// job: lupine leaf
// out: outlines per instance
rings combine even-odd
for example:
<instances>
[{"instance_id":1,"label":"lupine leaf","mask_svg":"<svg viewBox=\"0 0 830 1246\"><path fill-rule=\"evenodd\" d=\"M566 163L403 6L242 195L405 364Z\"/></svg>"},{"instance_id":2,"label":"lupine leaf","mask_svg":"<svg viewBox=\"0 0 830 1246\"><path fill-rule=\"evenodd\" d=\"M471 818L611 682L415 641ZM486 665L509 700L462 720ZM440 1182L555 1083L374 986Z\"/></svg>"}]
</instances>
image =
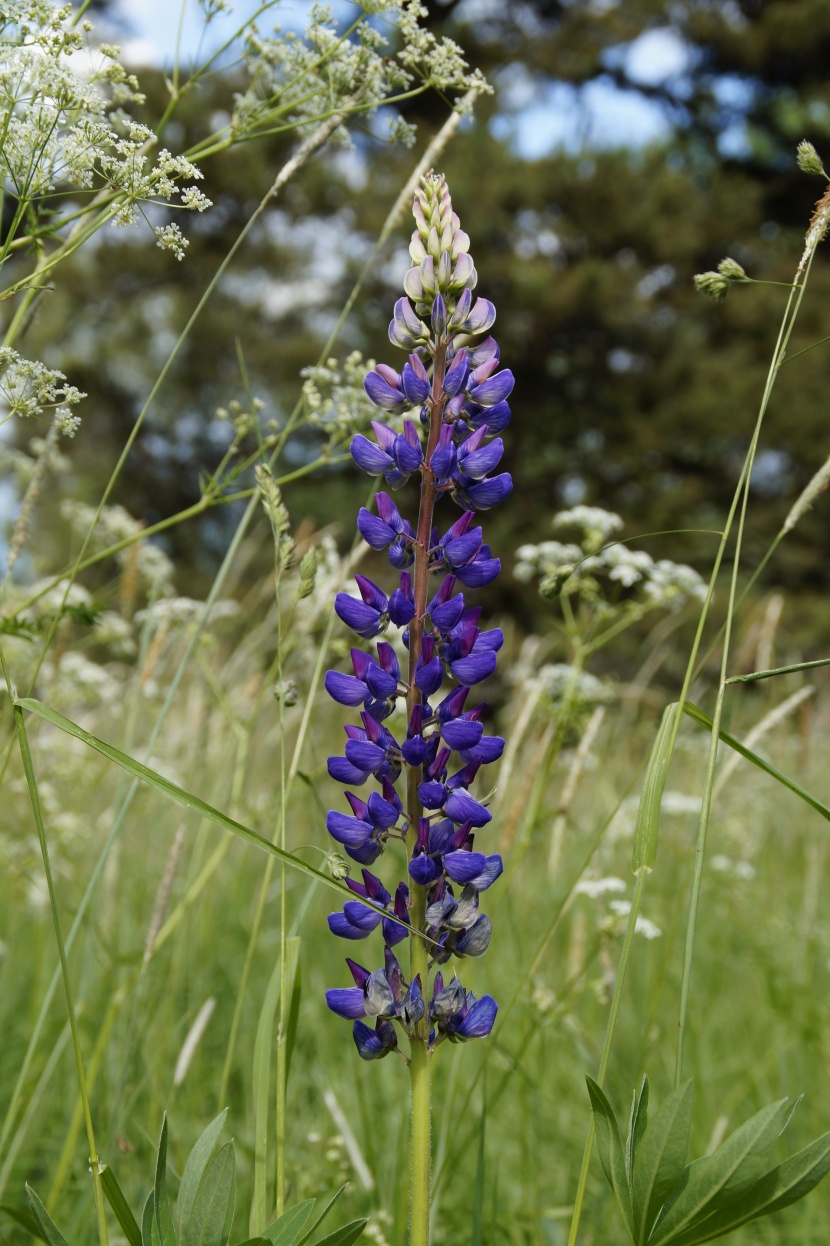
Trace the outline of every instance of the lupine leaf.
<instances>
[{"instance_id":1,"label":"lupine leaf","mask_svg":"<svg viewBox=\"0 0 830 1246\"><path fill-rule=\"evenodd\" d=\"M121 1227L130 1246L142 1246L141 1231L112 1170L108 1165L102 1165L100 1175L101 1185L106 1198Z\"/></svg>"},{"instance_id":2,"label":"lupine leaf","mask_svg":"<svg viewBox=\"0 0 830 1246\"><path fill-rule=\"evenodd\" d=\"M783 1126L790 1109L788 1101L782 1100L766 1107L742 1125L712 1154L693 1161L684 1171L677 1191L663 1207L648 1246L657 1246L672 1241L698 1218L722 1191L727 1198L736 1197L759 1177L771 1145ZM759 1166L759 1156L764 1157Z\"/></svg>"},{"instance_id":3,"label":"lupine leaf","mask_svg":"<svg viewBox=\"0 0 830 1246\"><path fill-rule=\"evenodd\" d=\"M0 1204L0 1211L7 1215L33 1236L40 1237L40 1230L36 1220L27 1212L23 1208L18 1208L5 1204Z\"/></svg>"},{"instance_id":4,"label":"lupine leaf","mask_svg":"<svg viewBox=\"0 0 830 1246\"><path fill-rule=\"evenodd\" d=\"M305 1246L312 1235L321 1224L347 1188L347 1184L343 1184L334 1194L318 1216L311 1225L304 1233L295 1246Z\"/></svg>"},{"instance_id":5,"label":"lupine leaf","mask_svg":"<svg viewBox=\"0 0 830 1246\"><path fill-rule=\"evenodd\" d=\"M38 1235L51 1246L68 1246L68 1243L52 1220L40 1199L32 1188L26 1183L25 1189L31 1209L32 1215L38 1226Z\"/></svg>"},{"instance_id":6,"label":"lupine leaf","mask_svg":"<svg viewBox=\"0 0 830 1246\"><path fill-rule=\"evenodd\" d=\"M178 1192L175 1219L175 1226L179 1242L183 1242L183 1226L190 1220L190 1213L203 1175L218 1147L218 1143L228 1112L227 1107L206 1127L196 1142L186 1162Z\"/></svg>"},{"instance_id":7,"label":"lupine leaf","mask_svg":"<svg viewBox=\"0 0 830 1246\"><path fill-rule=\"evenodd\" d=\"M295 1246L306 1223L314 1208L316 1200L312 1199L303 1202L289 1209L275 1221L265 1229L262 1235L274 1246Z\"/></svg>"},{"instance_id":8,"label":"lupine leaf","mask_svg":"<svg viewBox=\"0 0 830 1246\"><path fill-rule=\"evenodd\" d=\"M146 1199L142 1216L142 1238L143 1246L158 1246L158 1232L155 1225L154 1210L154 1197L152 1191Z\"/></svg>"},{"instance_id":9,"label":"lupine leaf","mask_svg":"<svg viewBox=\"0 0 830 1246\"><path fill-rule=\"evenodd\" d=\"M317 1246L351 1246L362 1234L369 1219L360 1219L349 1223L320 1241Z\"/></svg>"},{"instance_id":10,"label":"lupine leaf","mask_svg":"<svg viewBox=\"0 0 830 1246\"><path fill-rule=\"evenodd\" d=\"M165 1112L163 1120L157 1155L153 1199L153 1211L155 1224L161 1246L176 1246L176 1236L167 1191L167 1154L168 1132L167 1116Z\"/></svg>"},{"instance_id":11,"label":"lupine leaf","mask_svg":"<svg viewBox=\"0 0 830 1246\"><path fill-rule=\"evenodd\" d=\"M587 1082L594 1119L598 1150L605 1175L613 1190L630 1238L634 1242L632 1219L631 1194L627 1182L624 1153L618 1126L613 1110L603 1091L595 1081L588 1076Z\"/></svg>"},{"instance_id":12,"label":"lupine leaf","mask_svg":"<svg viewBox=\"0 0 830 1246\"><path fill-rule=\"evenodd\" d=\"M639 1095L635 1090L633 1093L628 1132L626 1142L625 1155L626 1171L629 1188L633 1190L633 1175L635 1158L648 1123L648 1108L649 1088L648 1077L644 1076Z\"/></svg>"},{"instance_id":13,"label":"lupine leaf","mask_svg":"<svg viewBox=\"0 0 830 1246\"><path fill-rule=\"evenodd\" d=\"M235 1193L234 1167L235 1161L233 1142L228 1142L217 1151L204 1170L188 1215L182 1222L182 1234L179 1246L225 1246L228 1239L233 1213Z\"/></svg>"},{"instance_id":14,"label":"lupine leaf","mask_svg":"<svg viewBox=\"0 0 830 1246\"><path fill-rule=\"evenodd\" d=\"M269 1246L268 1239L262 1237L248 1238L244 1242L236 1244L236 1246Z\"/></svg>"},{"instance_id":15,"label":"lupine leaf","mask_svg":"<svg viewBox=\"0 0 830 1246\"><path fill-rule=\"evenodd\" d=\"M826 1133L780 1165L768 1171L747 1191L736 1199L729 1199L727 1205L711 1212L678 1236L671 1239L672 1246L700 1246L759 1218L782 1209L804 1197L825 1177L830 1169L830 1133Z\"/></svg>"},{"instance_id":16,"label":"lupine leaf","mask_svg":"<svg viewBox=\"0 0 830 1246\"><path fill-rule=\"evenodd\" d=\"M678 1184L683 1173L688 1148L694 1095L693 1084L690 1079L666 1098L649 1123L633 1164L632 1189L633 1217L636 1241L640 1246L647 1241L655 1220L666 1198Z\"/></svg>"}]
</instances>

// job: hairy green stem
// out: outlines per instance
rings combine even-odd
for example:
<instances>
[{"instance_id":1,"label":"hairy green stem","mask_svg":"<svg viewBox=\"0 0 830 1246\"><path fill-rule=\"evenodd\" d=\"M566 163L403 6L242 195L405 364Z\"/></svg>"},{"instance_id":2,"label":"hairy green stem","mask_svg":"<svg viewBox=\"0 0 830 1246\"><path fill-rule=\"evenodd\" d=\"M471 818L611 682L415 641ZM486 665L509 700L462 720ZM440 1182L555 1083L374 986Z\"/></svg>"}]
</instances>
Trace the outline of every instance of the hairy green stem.
<instances>
[{"instance_id":1,"label":"hairy green stem","mask_svg":"<svg viewBox=\"0 0 830 1246\"><path fill-rule=\"evenodd\" d=\"M429 552L436 496L435 477L430 465L433 452L439 440L443 418L444 399L443 392L446 344L440 339L435 348L429 431L422 477L420 505L416 537L413 582L415 612L410 625L407 715L423 700L415 680L417 663L422 652L429 583ZM411 1151L410 1246L429 1246L429 1232L431 1147L430 1056L428 1049L428 1021L425 1015L410 1038L411 1117ZM429 970L427 944L421 936L425 932L426 888L412 882L410 889L410 979L419 978L425 1002L429 997ZM409 767L407 779L407 850L410 858L414 855L422 809L418 791L422 775L422 767Z\"/></svg>"}]
</instances>

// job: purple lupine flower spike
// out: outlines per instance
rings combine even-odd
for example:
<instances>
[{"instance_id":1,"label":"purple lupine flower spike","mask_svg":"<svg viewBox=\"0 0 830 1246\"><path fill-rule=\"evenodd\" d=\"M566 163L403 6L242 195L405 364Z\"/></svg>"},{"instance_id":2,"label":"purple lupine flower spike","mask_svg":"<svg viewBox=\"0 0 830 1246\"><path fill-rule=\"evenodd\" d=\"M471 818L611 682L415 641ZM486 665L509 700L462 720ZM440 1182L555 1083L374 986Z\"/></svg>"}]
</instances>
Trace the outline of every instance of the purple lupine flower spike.
<instances>
[{"instance_id":1,"label":"purple lupine flower spike","mask_svg":"<svg viewBox=\"0 0 830 1246\"><path fill-rule=\"evenodd\" d=\"M385 552L399 576L388 586L360 573L355 578L357 592L338 592L333 606L339 618L372 648L351 650L351 672L328 671L324 685L336 703L360 712L360 723L347 723L344 753L328 759L329 776L345 786L350 811L330 810L325 821L330 835L361 868L361 882L349 877L343 908L327 917L333 935L355 942L383 938L383 967L370 971L348 959L354 985L327 991L328 1008L353 1022L353 1037L360 1057L370 1062L398 1052L401 1032L408 1037L411 1052L430 1053L443 1041L464 1042L490 1034L498 1007L488 994L477 1000L453 974L448 981L434 966L485 954L493 931L480 899L503 873L503 861L493 841L492 818L477 772L503 755L504 739L485 733L486 704L470 697L470 689L493 675L504 638L500 629L481 627L481 608L464 597L489 585L500 572L500 560L490 550L479 516L509 496L513 480L502 467L514 380L490 331L497 317L493 303L473 294L478 276L443 176L428 174L415 196L411 259L389 328L390 341L409 355L400 372L381 362L365 377L365 390L380 414L367 433L354 436L350 452L359 468L397 490L417 478L421 499L401 509L385 490L357 514L358 531L371 550ZM391 839L406 843L405 879L383 881L373 871ZM405 701L405 714L395 737L383 723ZM408 943L409 972L397 958ZM399 643L378 637L398 629Z\"/></svg>"}]
</instances>

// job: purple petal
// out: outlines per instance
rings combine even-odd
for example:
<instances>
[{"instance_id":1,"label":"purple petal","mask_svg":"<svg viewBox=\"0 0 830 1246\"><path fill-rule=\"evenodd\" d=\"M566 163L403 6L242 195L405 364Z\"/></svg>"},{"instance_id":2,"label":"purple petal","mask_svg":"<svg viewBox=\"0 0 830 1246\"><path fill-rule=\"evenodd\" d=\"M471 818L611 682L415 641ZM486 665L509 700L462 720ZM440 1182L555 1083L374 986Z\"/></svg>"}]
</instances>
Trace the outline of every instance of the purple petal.
<instances>
[{"instance_id":1,"label":"purple petal","mask_svg":"<svg viewBox=\"0 0 830 1246\"><path fill-rule=\"evenodd\" d=\"M469 486L460 491L460 499L463 504L469 503L478 510L484 510L489 509L497 505L509 495L513 487L512 479L509 473L502 473L496 476L486 479Z\"/></svg>"},{"instance_id":2,"label":"purple petal","mask_svg":"<svg viewBox=\"0 0 830 1246\"><path fill-rule=\"evenodd\" d=\"M327 919L330 930L336 936L352 940L360 940L366 938L370 932L368 929L363 929L351 923L343 912L329 914Z\"/></svg>"},{"instance_id":3,"label":"purple petal","mask_svg":"<svg viewBox=\"0 0 830 1246\"><path fill-rule=\"evenodd\" d=\"M511 410L506 400L488 408L480 408L475 412L467 416L474 428L486 423L488 427L488 432L492 435L499 434L505 430L511 421Z\"/></svg>"},{"instance_id":4,"label":"purple petal","mask_svg":"<svg viewBox=\"0 0 830 1246\"><path fill-rule=\"evenodd\" d=\"M357 526L362 537L370 547L376 550L383 550L395 539L396 531L381 519L362 507L358 513Z\"/></svg>"},{"instance_id":5,"label":"purple petal","mask_svg":"<svg viewBox=\"0 0 830 1246\"><path fill-rule=\"evenodd\" d=\"M336 841L348 848L360 847L373 837L373 828L371 824L360 819L331 810L327 815L326 826L329 833Z\"/></svg>"},{"instance_id":6,"label":"purple petal","mask_svg":"<svg viewBox=\"0 0 830 1246\"><path fill-rule=\"evenodd\" d=\"M463 956L480 957L486 952L491 938L492 930L492 924L487 914L481 914L473 925L455 942L453 950L456 955Z\"/></svg>"},{"instance_id":7,"label":"purple petal","mask_svg":"<svg viewBox=\"0 0 830 1246\"><path fill-rule=\"evenodd\" d=\"M341 704L353 707L360 705L367 699L368 691L366 684L361 680L353 676L330 670L325 674L324 685L331 698Z\"/></svg>"},{"instance_id":8,"label":"purple petal","mask_svg":"<svg viewBox=\"0 0 830 1246\"><path fill-rule=\"evenodd\" d=\"M448 876L455 882L465 885L469 883L478 891L486 890L503 873L503 860L498 854L487 856L481 853L460 850L447 853L444 858L444 869Z\"/></svg>"},{"instance_id":9,"label":"purple petal","mask_svg":"<svg viewBox=\"0 0 830 1246\"><path fill-rule=\"evenodd\" d=\"M370 639L381 631L381 616L375 608L355 598L344 592L339 592L336 596L334 606L335 612L342 621L364 639Z\"/></svg>"},{"instance_id":10,"label":"purple petal","mask_svg":"<svg viewBox=\"0 0 830 1246\"><path fill-rule=\"evenodd\" d=\"M366 1016L364 991L360 988L351 988L331 989L326 991L326 1003L330 1010L343 1018L355 1020Z\"/></svg>"},{"instance_id":11,"label":"purple petal","mask_svg":"<svg viewBox=\"0 0 830 1246\"><path fill-rule=\"evenodd\" d=\"M470 389L469 396L471 400L482 406L491 407L508 398L515 385L515 379L512 372L508 369L503 369Z\"/></svg>"},{"instance_id":12,"label":"purple petal","mask_svg":"<svg viewBox=\"0 0 830 1246\"><path fill-rule=\"evenodd\" d=\"M327 766L330 777L336 781L345 784L363 785L371 772L357 768L344 757L338 756L333 756L328 758Z\"/></svg>"},{"instance_id":13,"label":"purple petal","mask_svg":"<svg viewBox=\"0 0 830 1246\"><path fill-rule=\"evenodd\" d=\"M395 438L394 453L395 462L402 473L412 473L418 469L423 460L423 453L420 446L414 447L405 436L401 434Z\"/></svg>"},{"instance_id":14,"label":"purple petal","mask_svg":"<svg viewBox=\"0 0 830 1246\"><path fill-rule=\"evenodd\" d=\"M483 765L493 763L502 756L504 750L505 742L502 737L494 736L484 736L478 744L469 750L459 750L459 755L464 762L478 762Z\"/></svg>"},{"instance_id":15,"label":"purple petal","mask_svg":"<svg viewBox=\"0 0 830 1246\"><path fill-rule=\"evenodd\" d=\"M458 578L466 586L472 588L481 588L491 583L500 574L501 566L499 558L492 559L480 558L457 569Z\"/></svg>"},{"instance_id":16,"label":"purple petal","mask_svg":"<svg viewBox=\"0 0 830 1246\"><path fill-rule=\"evenodd\" d=\"M488 809L477 801L464 789L452 791L444 806L447 816L458 824L469 822L475 827L480 827L492 821L492 816Z\"/></svg>"},{"instance_id":17,"label":"purple petal","mask_svg":"<svg viewBox=\"0 0 830 1246\"><path fill-rule=\"evenodd\" d=\"M441 731L444 741L455 750L472 748L478 743L483 734L483 726L480 722L459 718L443 724Z\"/></svg>"},{"instance_id":18,"label":"purple petal","mask_svg":"<svg viewBox=\"0 0 830 1246\"><path fill-rule=\"evenodd\" d=\"M367 933L377 928L381 920L381 915L372 909L358 901L349 901L344 904L343 913L351 925Z\"/></svg>"},{"instance_id":19,"label":"purple petal","mask_svg":"<svg viewBox=\"0 0 830 1246\"><path fill-rule=\"evenodd\" d=\"M411 406L418 406L425 402L430 393L429 381L418 376L411 364L406 363L402 371L402 385L404 393Z\"/></svg>"},{"instance_id":20,"label":"purple petal","mask_svg":"<svg viewBox=\"0 0 830 1246\"><path fill-rule=\"evenodd\" d=\"M345 750L346 759L361 770L372 771L379 767L385 759L385 749L369 741L349 740L346 745Z\"/></svg>"},{"instance_id":21,"label":"purple petal","mask_svg":"<svg viewBox=\"0 0 830 1246\"><path fill-rule=\"evenodd\" d=\"M418 688L428 697L434 694L440 687L443 681L443 668L440 658L436 657L420 668L415 675L415 682Z\"/></svg>"},{"instance_id":22,"label":"purple petal","mask_svg":"<svg viewBox=\"0 0 830 1246\"><path fill-rule=\"evenodd\" d=\"M364 388L372 403L376 406L391 413L398 413L404 410L406 406L406 402L402 394L384 379L378 372L370 371L364 379Z\"/></svg>"},{"instance_id":23,"label":"purple petal","mask_svg":"<svg viewBox=\"0 0 830 1246\"><path fill-rule=\"evenodd\" d=\"M496 1001L490 995L485 995L470 1007L463 1019L454 1018L448 1024L448 1030L455 1020L459 1022L454 1028L455 1037L464 1041L488 1036L493 1028L498 1009Z\"/></svg>"},{"instance_id":24,"label":"purple petal","mask_svg":"<svg viewBox=\"0 0 830 1246\"><path fill-rule=\"evenodd\" d=\"M471 686L487 678L496 670L497 658L495 653L491 651L482 651L457 660L450 664L450 669L455 678L464 685Z\"/></svg>"},{"instance_id":25,"label":"purple petal","mask_svg":"<svg viewBox=\"0 0 830 1246\"><path fill-rule=\"evenodd\" d=\"M442 875L442 867L440 861L421 853L409 862L409 873L413 880L422 886L428 886Z\"/></svg>"},{"instance_id":26,"label":"purple petal","mask_svg":"<svg viewBox=\"0 0 830 1246\"><path fill-rule=\"evenodd\" d=\"M393 466L393 458L373 442L361 434L357 434L353 437L350 447L350 452L356 464L367 473L373 475L381 474Z\"/></svg>"},{"instance_id":27,"label":"purple petal","mask_svg":"<svg viewBox=\"0 0 830 1246\"><path fill-rule=\"evenodd\" d=\"M488 444L464 456L459 455L459 469L475 479L480 480L495 468L503 456L504 444L501 438L496 438Z\"/></svg>"}]
</instances>

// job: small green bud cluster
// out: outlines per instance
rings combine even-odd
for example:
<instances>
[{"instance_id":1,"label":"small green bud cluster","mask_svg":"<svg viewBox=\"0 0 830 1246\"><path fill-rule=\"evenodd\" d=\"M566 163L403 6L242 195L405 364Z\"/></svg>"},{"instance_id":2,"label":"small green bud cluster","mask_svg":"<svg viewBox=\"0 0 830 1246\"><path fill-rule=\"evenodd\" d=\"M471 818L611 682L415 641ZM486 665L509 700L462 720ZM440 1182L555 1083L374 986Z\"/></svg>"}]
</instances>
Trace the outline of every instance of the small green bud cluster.
<instances>
[{"instance_id":1,"label":"small green bud cluster","mask_svg":"<svg viewBox=\"0 0 830 1246\"><path fill-rule=\"evenodd\" d=\"M309 548L300 562L300 582L298 592L298 599L301 600L311 596L314 590L318 568L323 558L322 551L316 545Z\"/></svg>"},{"instance_id":2,"label":"small green bud cluster","mask_svg":"<svg viewBox=\"0 0 830 1246\"><path fill-rule=\"evenodd\" d=\"M797 163L800 170L806 173L827 177L823 164L813 144L805 139L798 144L797 151Z\"/></svg>"},{"instance_id":3,"label":"small green bud cluster","mask_svg":"<svg viewBox=\"0 0 830 1246\"><path fill-rule=\"evenodd\" d=\"M719 262L718 271L710 271L694 276L694 283L697 290L720 302L725 300L731 285L735 282L746 282L750 280L742 266L732 258L728 257Z\"/></svg>"}]
</instances>

